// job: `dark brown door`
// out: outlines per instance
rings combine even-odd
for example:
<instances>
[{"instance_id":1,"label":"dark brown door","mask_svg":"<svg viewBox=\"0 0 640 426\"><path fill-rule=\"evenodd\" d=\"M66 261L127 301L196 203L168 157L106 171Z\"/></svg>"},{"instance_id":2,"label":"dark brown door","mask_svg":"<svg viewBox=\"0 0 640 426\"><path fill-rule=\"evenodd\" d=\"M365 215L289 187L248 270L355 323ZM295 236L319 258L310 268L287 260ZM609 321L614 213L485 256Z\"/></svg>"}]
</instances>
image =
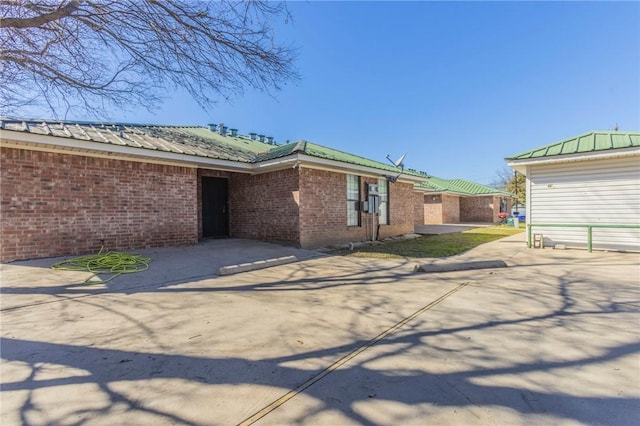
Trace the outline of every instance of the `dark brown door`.
<instances>
[{"instance_id":1,"label":"dark brown door","mask_svg":"<svg viewBox=\"0 0 640 426\"><path fill-rule=\"evenodd\" d=\"M225 237L229 236L228 204L228 183L226 178L202 177L202 213L203 237Z\"/></svg>"}]
</instances>

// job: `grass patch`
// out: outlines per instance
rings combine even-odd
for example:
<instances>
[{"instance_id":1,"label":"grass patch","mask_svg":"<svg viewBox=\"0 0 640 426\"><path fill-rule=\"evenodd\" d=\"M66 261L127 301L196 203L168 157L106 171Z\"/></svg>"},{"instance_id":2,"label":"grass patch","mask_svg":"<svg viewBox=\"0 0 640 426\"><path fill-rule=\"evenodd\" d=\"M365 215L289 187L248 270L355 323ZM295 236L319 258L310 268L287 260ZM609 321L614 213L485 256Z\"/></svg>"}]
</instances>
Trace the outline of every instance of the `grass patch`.
<instances>
[{"instance_id":1,"label":"grass patch","mask_svg":"<svg viewBox=\"0 0 640 426\"><path fill-rule=\"evenodd\" d=\"M349 253L349 256L358 257L381 258L435 258L455 255L485 243L523 232L523 229L504 226L493 226L491 227L477 228L461 232L437 235L427 235L414 239L360 247Z\"/></svg>"}]
</instances>

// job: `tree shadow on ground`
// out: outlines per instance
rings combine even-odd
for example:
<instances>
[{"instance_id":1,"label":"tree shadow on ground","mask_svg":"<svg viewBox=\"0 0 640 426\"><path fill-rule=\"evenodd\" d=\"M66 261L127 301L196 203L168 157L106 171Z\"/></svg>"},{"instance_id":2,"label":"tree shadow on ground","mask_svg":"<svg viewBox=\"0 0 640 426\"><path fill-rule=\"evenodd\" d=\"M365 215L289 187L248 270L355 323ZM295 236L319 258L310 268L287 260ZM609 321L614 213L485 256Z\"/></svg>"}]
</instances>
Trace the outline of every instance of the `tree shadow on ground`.
<instances>
[{"instance_id":1,"label":"tree shadow on ground","mask_svg":"<svg viewBox=\"0 0 640 426\"><path fill-rule=\"evenodd\" d=\"M314 415L323 410L337 411L350 420L362 424L376 424L376 420L355 407L369 400L394 402L411 406L426 404L439 407L502 407L522 415L541 414L559 421L574 421L587 424L625 424L638 409L637 395L578 396L555 390L534 390L522 387L482 382L485 378L541 373L560 378L577 367L585 368L611 362L640 352L640 342L625 342L599 347L597 353L582 352L569 358L516 361L505 360L499 365L491 367L481 365L490 348L481 344L465 355L469 357L468 367L451 371L428 370L399 365L393 368L375 368L375 363L417 351L441 351L434 338L448 336L462 340L468 332L527 325L535 329L550 321L567 322L587 333L589 326L580 322L586 318L599 318L613 325L619 315L637 315L640 311L637 307L610 301L582 306L581 301L572 295L572 280L565 276L557 278L556 296L559 306L534 315L501 318L459 326L419 330L416 324L375 342L359 339L347 344L289 355L252 360L248 357L205 357L158 352L138 352L78 345L4 338L0 342L4 362L19 363L31 371L26 378L10 381L3 379L2 392L26 392L27 396L20 409L22 424L30 424L32 418L50 408L41 404L35 393L47 389L70 392L68 387L92 383L105 401L99 406L88 404L47 420L48 424L82 424L101 416L107 417L118 411L145 414L147 418L181 424L200 424L184 413L147 404L136 396L118 389L120 383L142 383L159 379L176 379L202 386L237 385L259 385L281 389L283 394L321 373L328 363L337 361L364 346L371 345L371 357L366 351L304 390L304 394L318 402L318 407L295 419L293 423L312 422ZM48 366L60 366L75 370L74 374L41 377ZM338 399L326 385L329 380L347 388ZM323 362L324 368L304 369L293 365L308 361ZM82 403L83 393L70 393L72 398ZM279 290L273 283L269 290ZM247 290L241 286L233 291Z\"/></svg>"}]
</instances>

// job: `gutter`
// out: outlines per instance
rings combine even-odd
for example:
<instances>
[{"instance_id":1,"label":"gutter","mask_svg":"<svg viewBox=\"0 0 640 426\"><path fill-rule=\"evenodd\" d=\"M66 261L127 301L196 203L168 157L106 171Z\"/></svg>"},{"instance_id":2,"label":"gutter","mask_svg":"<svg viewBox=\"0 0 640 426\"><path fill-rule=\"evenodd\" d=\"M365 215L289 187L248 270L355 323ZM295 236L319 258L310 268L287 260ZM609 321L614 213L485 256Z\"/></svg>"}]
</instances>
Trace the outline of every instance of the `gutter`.
<instances>
[{"instance_id":1,"label":"gutter","mask_svg":"<svg viewBox=\"0 0 640 426\"><path fill-rule=\"evenodd\" d=\"M527 166L534 165L542 165L563 163L583 161L599 159L610 159L617 158L640 155L640 148L636 147L631 147L604 151L594 151L586 153L572 154L568 154L549 157L530 158L518 159L506 158L507 164L510 167L525 175Z\"/></svg>"}]
</instances>

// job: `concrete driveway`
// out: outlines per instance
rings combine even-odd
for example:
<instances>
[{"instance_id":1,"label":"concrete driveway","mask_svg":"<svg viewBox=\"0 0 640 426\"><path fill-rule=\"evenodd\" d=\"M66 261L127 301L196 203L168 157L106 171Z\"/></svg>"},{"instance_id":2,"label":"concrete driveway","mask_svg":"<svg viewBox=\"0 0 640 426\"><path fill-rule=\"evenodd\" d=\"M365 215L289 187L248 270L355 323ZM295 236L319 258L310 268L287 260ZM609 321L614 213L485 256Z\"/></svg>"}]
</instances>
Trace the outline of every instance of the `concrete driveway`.
<instances>
[{"instance_id":1,"label":"concrete driveway","mask_svg":"<svg viewBox=\"0 0 640 426\"><path fill-rule=\"evenodd\" d=\"M462 255L436 262L503 258L509 268L430 274L413 274L415 260L380 260L339 257L318 257L296 263L222 278L179 266L194 264L189 248L178 249L172 262L153 261L151 270L138 276L121 277L102 287L81 285L85 274L50 270L26 261L2 266L1 424L147 425L308 424L319 425L358 424L528 425L535 424L636 424L640 414L639 261L638 254L525 249L522 234L484 245Z\"/></svg>"}]
</instances>

